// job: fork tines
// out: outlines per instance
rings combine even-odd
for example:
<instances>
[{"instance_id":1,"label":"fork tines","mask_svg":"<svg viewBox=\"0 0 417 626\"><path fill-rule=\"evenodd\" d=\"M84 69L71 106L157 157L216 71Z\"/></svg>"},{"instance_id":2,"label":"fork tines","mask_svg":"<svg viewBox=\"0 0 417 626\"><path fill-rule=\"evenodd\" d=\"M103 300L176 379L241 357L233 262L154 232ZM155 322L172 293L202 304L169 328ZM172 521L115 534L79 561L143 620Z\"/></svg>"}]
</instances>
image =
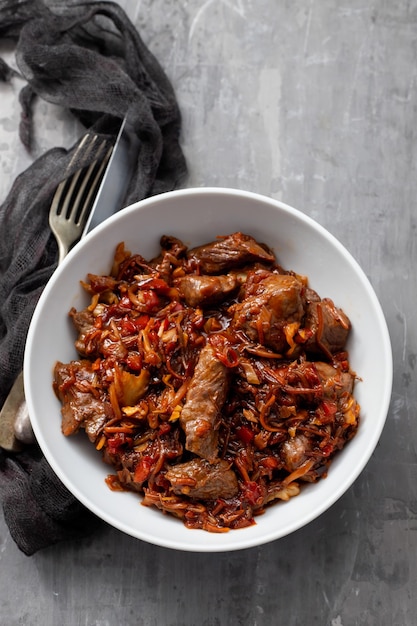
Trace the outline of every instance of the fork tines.
<instances>
[{"instance_id":1,"label":"fork tines","mask_svg":"<svg viewBox=\"0 0 417 626\"><path fill-rule=\"evenodd\" d=\"M74 164L79 160L80 168L58 185L51 205L49 219L51 228L57 240L59 249L59 261L60 263L70 248L81 236L93 205L96 194L112 152L114 146L108 147L108 142L91 133L87 133L81 141L70 162L68 169L73 169ZM82 162L91 163L82 167ZM90 159L93 152L93 160Z\"/></svg>"}]
</instances>

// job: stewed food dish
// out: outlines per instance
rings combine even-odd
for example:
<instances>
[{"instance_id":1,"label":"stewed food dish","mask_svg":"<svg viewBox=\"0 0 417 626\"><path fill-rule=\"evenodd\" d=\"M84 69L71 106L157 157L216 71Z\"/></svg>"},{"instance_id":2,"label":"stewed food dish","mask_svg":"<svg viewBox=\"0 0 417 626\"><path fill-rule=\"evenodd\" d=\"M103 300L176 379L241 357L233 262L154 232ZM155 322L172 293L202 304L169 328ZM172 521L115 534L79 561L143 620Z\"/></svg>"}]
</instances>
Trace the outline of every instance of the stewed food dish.
<instances>
[{"instance_id":1,"label":"stewed food dish","mask_svg":"<svg viewBox=\"0 0 417 626\"><path fill-rule=\"evenodd\" d=\"M357 433L361 410L353 394L358 375L351 370L346 344L352 327L348 316L326 294L319 294L309 285L308 277L281 266L272 249L248 235L237 231L192 249L175 236L163 235L160 241L160 253L150 260L118 243L108 275L89 274L81 281L90 301L84 310L70 309L78 358L68 363L57 362L54 369L53 387L62 405L62 433L69 437L82 429L109 468L106 484L113 490L138 492L143 504L180 518L187 528L218 532L250 526L268 507L298 495L304 484L324 479L333 459Z\"/></svg>"}]
</instances>

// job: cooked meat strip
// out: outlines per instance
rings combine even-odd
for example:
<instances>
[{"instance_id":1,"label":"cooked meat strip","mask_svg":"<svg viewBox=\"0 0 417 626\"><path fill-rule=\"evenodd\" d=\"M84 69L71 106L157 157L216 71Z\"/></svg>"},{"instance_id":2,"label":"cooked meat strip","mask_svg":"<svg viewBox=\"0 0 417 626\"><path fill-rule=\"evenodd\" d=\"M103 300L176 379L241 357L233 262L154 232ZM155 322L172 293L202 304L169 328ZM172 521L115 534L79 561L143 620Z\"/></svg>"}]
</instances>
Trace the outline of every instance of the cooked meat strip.
<instances>
[{"instance_id":1,"label":"cooked meat strip","mask_svg":"<svg viewBox=\"0 0 417 626\"><path fill-rule=\"evenodd\" d=\"M230 464L224 460L220 460L214 463L210 463L204 459L197 458L187 462L173 466L166 472L165 477L171 483L174 493L178 495L185 495L192 498L197 498L204 499L231 498L238 493L238 483L236 475L230 468Z\"/></svg>"},{"instance_id":2,"label":"cooked meat strip","mask_svg":"<svg viewBox=\"0 0 417 626\"><path fill-rule=\"evenodd\" d=\"M351 325L350 320L341 309L336 307L331 299L326 298L318 302L309 302L306 308L305 328L309 329L313 334L312 338L305 344L305 348L308 352L319 353L324 353L328 356L336 353L344 349L350 331Z\"/></svg>"},{"instance_id":3,"label":"cooked meat strip","mask_svg":"<svg viewBox=\"0 0 417 626\"><path fill-rule=\"evenodd\" d=\"M175 279L173 283L178 289L181 296L189 306L193 307L200 306L209 306L225 300L233 294L238 288L240 284L237 275L232 274L228 275L212 276L192 274Z\"/></svg>"},{"instance_id":4,"label":"cooked meat strip","mask_svg":"<svg viewBox=\"0 0 417 626\"><path fill-rule=\"evenodd\" d=\"M311 302L320 302L321 300L320 296L318 295L316 291L312 289L307 285L305 288L305 296L306 304L310 303Z\"/></svg>"},{"instance_id":5,"label":"cooked meat strip","mask_svg":"<svg viewBox=\"0 0 417 626\"><path fill-rule=\"evenodd\" d=\"M160 240L160 245L163 252L169 252L177 258L183 257L188 247L178 238L171 235L163 235Z\"/></svg>"},{"instance_id":6,"label":"cooked meat strip","mask_svg":"<svg viewBox=\"0 0 417 626\"><path fill-rule=\"evenodd\" d=\"M90 310L86 309L77 312L75 308L71 308L69 315L78 334L75 344L75 346L80 355L85 356L88 354L86 342L86 337L94 328L94 315Z\"/></svg>"},{"instance_id":7,"label":"cooked meat strip","mask_svg":"<svg viewBox=\"0 0 417 626\"><path fill-rule=\"evenodd\" d=\"M66 436L76 433L80 428L84 428L90 440L94 442L105 423L114 416L111 405L105 398L97 379L97 374L91 362L86 360L80 360L65 364L57 362L54 369L54 390L62 404L62 432Z\"/></svg>"},{"instance_id":8,"label":"cooked meat strip","mask_svg":"<svg viewBox=\"0 0 417 626\"><path fill-rule=\"evenodd\" d=\"M187 392L185 404L181 412L180 423L186 435L186 449L210 461L214 460L218 454L218 435L219 415L225 400L228 388L228 374L227 369L215 356L213 348L208 344L201 349L197 364Z\"/></svg>"},{"instance_id":9,"label":"cooked meat strip","mask_svg":"<svg viewBox=\"0 0 417 626\"><path fill-rule=\"evenodd\" d=\"M290 473L302 465L307 458L306 454L311 447L311 443L307 437L303 434L300 434L290 438L281 445L280 452L280 456L284 464L286 470Z\"/></svg>"},{"instance_id":10,"label":"cooked meat strip","mask_svg":"<svg viewBox=\"0 0 417 626\"><path fill-rule=\"evenodd\" d=\"M279 352L284 351L288 348L284 330L286 324L301 321L304 314L303 299L303 284L295 277L290 275L271 273L263 273L260 282L251 283L244 295L243 301L233 305L229 310L233 313L232 326L236 329L243 330L251 340L270 347Z\"/></svg>"},{"instance_id":11,"label":"cooked meat strip","mask_svg":"<svg viewBox=\"0 0 417 626\"><path fill-rule=\"evenodd\" d=\"M129 449L121 451L117 454L111 455L106 450L103 456L103 461L114 467L117 471L117 475L118 479L124 488L134 491L141 492L142 490L142 484L134 481L135 468L140 461L142 457L140 453L134 450Z\"/></svg>"},{"instance_id":12,"label":"cooked meat strip","mask_svg":"<svg viewBox=\"0 0 417 626\"><path fill-rule=\"evenodd\" d=\"M79 354L84 357L109 356L120 359L125 358L128 352L120 336L114 333L106 334L96 333L96 329L94 325L95 318L92 312L87 308L80 311L72 309L69 314L78 333L78 336L75 342L75 346Z\"/></svg>"},{"instance_id":13,"label":"cooked meat strip","mask_svg":"<svg viewBox=\"0 0 417 626\"><path fill-rule=\"evenodd\" d=\"M112 291L116 288L117 282L114 277L110 276L102 276L90 273L87 276L89 284L89 291L92 293L102 293L108 291Z\"/></svg>"},{"instance_id":14,"label":"cooked meat strip","mask_svg":"<svg viewBox=\"0 0 417 626\"><path fill-rule=\"evenodd\" d=\"M352 395L354 384L355 376L351 371L345 372L325 362L315 362L314 365L322 384L325 397L332 398L339 398L341 394L346 392Z\"/></svg>"},{"instance_id":15,"label":"cooked meat strip","mask_svg":"<svg viewBox=\"0 0 417 626\"><path fill-rule=\"evenodd\" d=\"M217 274L224 273L232 269L256 262L271 263L275 261L274 255L265 247L261 245L254 239L250 236L237 232L217 240L211 243L191 249L187 254L188 259L199 267L202 273L211 274Z\"/></svg>"}]
</instances>

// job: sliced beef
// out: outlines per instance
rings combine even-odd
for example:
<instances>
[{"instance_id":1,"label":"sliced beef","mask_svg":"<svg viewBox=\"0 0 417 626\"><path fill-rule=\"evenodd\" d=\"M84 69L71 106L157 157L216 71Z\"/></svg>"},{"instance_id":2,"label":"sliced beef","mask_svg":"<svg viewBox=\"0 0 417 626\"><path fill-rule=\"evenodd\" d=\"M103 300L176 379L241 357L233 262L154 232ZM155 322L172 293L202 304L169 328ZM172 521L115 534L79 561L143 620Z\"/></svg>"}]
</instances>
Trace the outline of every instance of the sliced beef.
<instances>
[{"instance_id":1,"label":"sliced beef","mask_svg":"<svg viewBox=\"0 0 417 626\"><path fill-rule=\"evenodd\" d=\"M239 288L240 282L235 274L215 276L189 274L174 280L174 286L178 289L181 296L189 306L194 307L199 306L206 307L224 301L234 293Z\"/></svg>"},{"instance_id":2,"label":"sliced beef","mask_svg":"<svg viewBox=\"0 0 417 626\"><path fill-rule=\"evenodd\" d=\"M135 469L142 459L142 454L132 449L123 450L113 455L108 453L108 447L106 447L103 456L103 460L117 470L117 478L124 489L140 492L142 491L142 483L135 481Z\"/></svg>"},{"instance_id":3,"label":"sliced beef","mask_svg":"<svg viewBox=\"0 0 417 626\"><path fill-rule=\"evenodd\" d=\"M123 359L127 356L128 351L120 336L110 333L102 333L96 329L94 324L95 318L93 313L87 308L77 312L74 307L69 314L72 319L75 328L78 334L75 344L77 351L82 357L86 357L109 356L119 360Z\"/></svg>"},{"instance_id":4,"label":"sliced beef","mask_svg":"<svg viewBox=\"0 0 417 626\"><path fill-rule=\"evenodd\" d=\"M324 362L315 362L314 366L320 378L325 397L333 399L337 399L345 392L352 394L355 380L355 375L351 372L345 372L338 368Z\"/></svg>"},{"instance_id":5,"label":"sliced beef","mask_svg":"<svg viewBox=\"0 0 417 626\"><path fill-rule=\"evenodd\" d=\"M230 464L223 460L220 460L214 463L210 463L204 459L197 458L188 462L172 466L167 472L165 476L167 480L171 483L174 493L178 495L186 495L192 498L206 499L231 498L238 494L238 483L236 475L230 468Z\"/></svg>"},{"instance_id":6,"label":"sliced beef","mask_svg":"<svg viewBox=\"0 0 417 626\"><path fill-rule=\"evenodd\" d=\"M218 454L218 430L220 413L225 400L228 388L228 375L227 368L217 359L211 346L206 344L201 350L197 364L187 392L185 403L180 415L180 423L186 435L186 449L210 461L214 460Z\"/></svg>"},{"instance_id":7,"label":"sliced beef","mask_svg":"<svg viewBox=\"0 0 417 626\"><path fill-rule=\"evenodd\" d=\"M90 310L86 309L77 312L75 308L71 308L69 315L78 334L75 346L79 354L86 357L88 353L87 342L87 337L94 329L94 315Z\"/></svg>"},{"instance_id":8,"label":"sliced beef","mask_svg":"<svg viewBox=\"0 0 417 626\"><path fill-rule=\"evenodd\" d=\"M80 428L84 428L90 440L94 442L106 422L114 416L113 411L109 402L105 400L97 379L97 372L93 370L92 363L86 359L65 364L57 362L54 369L54 390L62 404L62 432L66 436L76 433Z\"/></svg>"},{"instance_id":9,"label":"sliced beef","mask_svg":"<svg viewBox=\"0 0 417 626\"><path fill-rule=\"evenodd\" d=\"M187 246L179 239L171 235L163 235L160 240L160 245L163 253L169 252L172 256L176 258L180 258L184 256L187 249Z\"/></svg>"},{"instance_id":10,"label":"sliced beef","mask_svg":"<svg viewBox=\"0 0 417 626\"><path fill-rule=\"evenodd\" d=\"M89 273L87 276L89 282L89 286L88 290L90 293L99 294L109 291L111 292L115 289L117 285L117 281L111 276L103 276Z\"/></svg>"},{"instance_id":11,"label":"sliced beef","mask_svg":"<svg viewBox=\"0 0 417 626\"><path fill-rule=\"evenodd\" d=\"M250 236L238 232L233 234L223 237L211 243L191 249L187 254L188 259L200 269L202 273L211 274L221 274L250 263L260 262L265 263L273 263L275 259L274 255L265 247L259 244L255 239Z\"/></svg>"},{"instance_id":12,"label":"sliced beef","mask_svg":"<svg viewBox=\"0 0 417 626\"><path fill-rule=\"evenodd\" d=\"M307 458L307 454L311 449L311 443L307 437L303 434L299 434L286 440L281 446L280 451L280 456L284 464L286 470L291 473L303 464Z\"/></svg>"},{"instance_id":13,"label":"sliced beef","mask_svg":"<svg viewBox=\"0 0 417 626\"><path fill-rule=\"evenodd\" d=\"M94 323L95 319L93 313L87 308L80 311L71 308L70 313L74 326L78 333L78 336L75 342L75 346L80 356L89 358L101 356L105 357L109 356L119 360L126 358L128 351L120 336L113 333L102 333L95 328Z\"/></svg>"},{"instance_id":14,"label":"sliced beef","mask_svg":"<svg viewBox=\"0 0 417 626\"><path fill-rule=\"evenodd\" d=\"M327 298L320 301L309 302L306 308L306 315L304 326L312 332L312 336L305 345L306 352L314 353L323 353L328 356L336 353L344 349L351 328L351 324L349 319L341 309L336 307L331 299Z\"/></svg>"},{"instance_id":15,"label":"sliced beef","mask_svg":"<svg viewBox=\"0 0 417 626\"><path fill-rule=\"evenodd\" d=\"M294 322L300 322L304 316L303 285L296 277L291 275L263 272L259 281L249 281L248 285L243 293L243 300L229 308L233 315L232 326L236 329L244 331L250 340L272 348L278 352L285 351L288 347L284 329L285 325Z\"/></svg>"}]
</instances>

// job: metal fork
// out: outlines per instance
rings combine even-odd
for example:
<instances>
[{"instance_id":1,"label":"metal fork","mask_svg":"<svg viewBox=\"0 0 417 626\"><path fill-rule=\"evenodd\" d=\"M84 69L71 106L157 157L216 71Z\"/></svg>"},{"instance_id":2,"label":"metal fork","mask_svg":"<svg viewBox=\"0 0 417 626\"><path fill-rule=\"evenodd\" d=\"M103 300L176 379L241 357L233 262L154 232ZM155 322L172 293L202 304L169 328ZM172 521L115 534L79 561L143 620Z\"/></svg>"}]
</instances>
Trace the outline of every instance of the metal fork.
<instances>
[{"instance_id":1,"label":"metal fork","mask_svg":"<svg viewBox=\"0 0 417 626\"><path fill-rule=\"evenodd\" d=\"M95 134L87 133L79 144L68 166L67 172L71 172L78 162L88 162L93 154L93 160L89 166L82 166L66 179L61 182L58 186L51 204L49 218L50 227L57 241L59 254L58 265L62 261L70 249L81 237L92 207L97 190L114 147L108 148L107 142L98 138ZM24 395L23 373L20 372L8 396L0 413L0 446L9 451L18 451L22 448L22 444L31 444L35 441L28 413Z\"/></svg>"},{"instance_id":2,"label":"metal fork","mask_svg":"<svg viewBox=\"0 0 417 626\"><path fill-rule=\"evenodd\" d=\"M68 167L71 168L82 151L84 158L96 149L95 159L88 167L77 170L71 177L61 182L56 191L50 208L49 219L49 224L58 244L59 257L58 264L62 262L72 245L81 237L91 209L93 200L112 152L112 146L106 152L106 141L102 141L97 147L98 136L87 133L79 145Z\"/></svg>"}]
</instances>

